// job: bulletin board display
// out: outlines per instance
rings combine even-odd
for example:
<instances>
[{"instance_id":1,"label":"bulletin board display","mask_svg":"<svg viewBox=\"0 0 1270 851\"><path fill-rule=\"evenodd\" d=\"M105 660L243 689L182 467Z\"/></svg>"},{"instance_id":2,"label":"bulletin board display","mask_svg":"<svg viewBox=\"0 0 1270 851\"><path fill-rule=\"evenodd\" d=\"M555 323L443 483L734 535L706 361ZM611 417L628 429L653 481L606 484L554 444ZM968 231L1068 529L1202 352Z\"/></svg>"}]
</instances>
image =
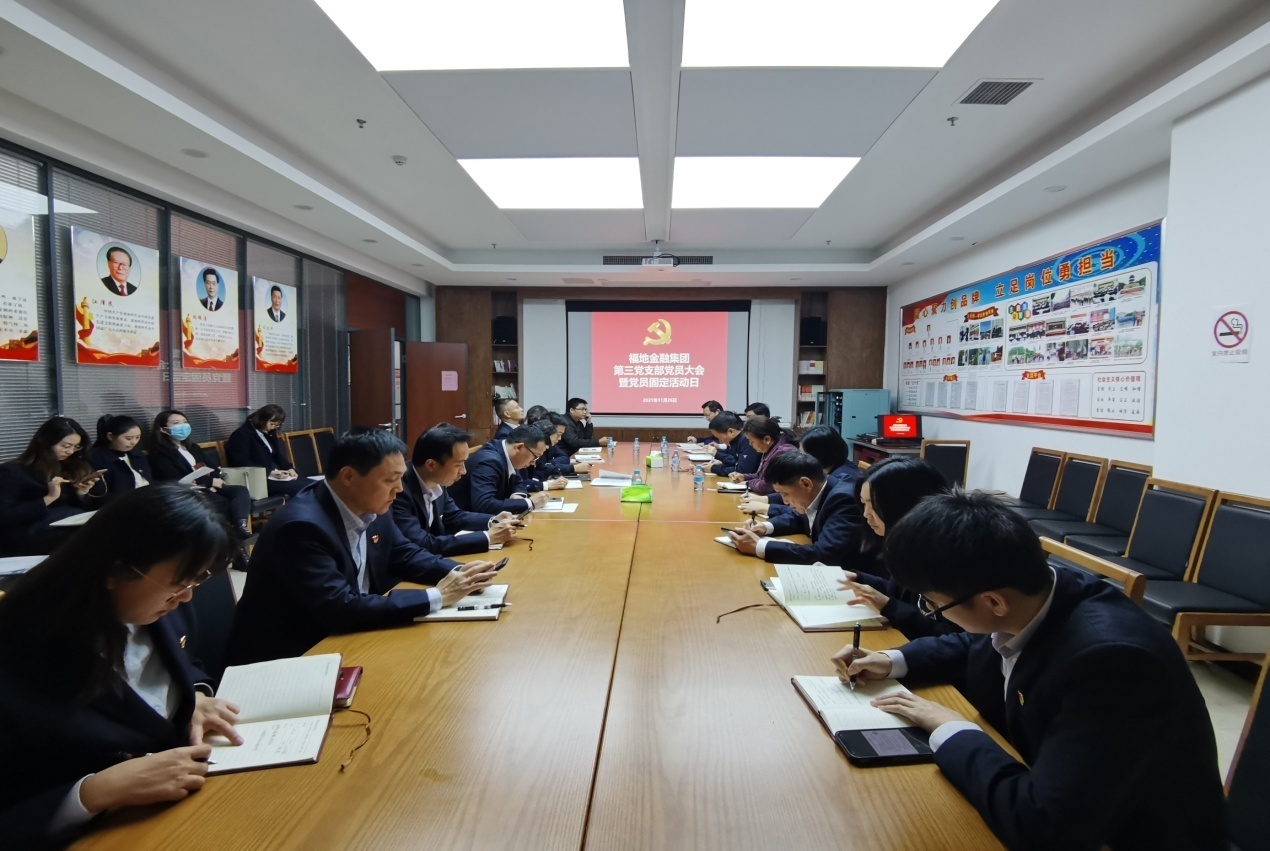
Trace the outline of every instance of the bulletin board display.
<instances>
[{"instance_id":1,"label":"bulletin board display","mask_svg":"<svg viewBox=\"0 0 1270 851\"><path fill-rule=\"evenodd\" d=\"M1161 223L1157 222L970 285L903 306L900 315L898 410L986 422L1002 422L1153 438L1158 330Z\"/></svg>"}]
</instances>

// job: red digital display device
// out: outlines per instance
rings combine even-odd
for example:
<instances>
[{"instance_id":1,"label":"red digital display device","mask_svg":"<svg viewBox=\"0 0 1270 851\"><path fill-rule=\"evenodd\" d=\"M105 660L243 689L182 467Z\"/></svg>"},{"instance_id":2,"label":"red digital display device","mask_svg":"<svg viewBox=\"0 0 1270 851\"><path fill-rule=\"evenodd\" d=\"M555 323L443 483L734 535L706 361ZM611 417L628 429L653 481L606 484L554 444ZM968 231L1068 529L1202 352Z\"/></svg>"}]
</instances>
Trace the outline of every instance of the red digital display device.
<instances>
[{"instance_id":1,"label":"red digital display device","mask_svg":"<svg viewBox=\"0 0 1270 851\"><path fill-rule=\"evenodd\" d=\"M877 432L880 438L892 440L921 440L921 416L909 414L883 414L878 416L878 425Z\"/></svg>"}]
</instances>

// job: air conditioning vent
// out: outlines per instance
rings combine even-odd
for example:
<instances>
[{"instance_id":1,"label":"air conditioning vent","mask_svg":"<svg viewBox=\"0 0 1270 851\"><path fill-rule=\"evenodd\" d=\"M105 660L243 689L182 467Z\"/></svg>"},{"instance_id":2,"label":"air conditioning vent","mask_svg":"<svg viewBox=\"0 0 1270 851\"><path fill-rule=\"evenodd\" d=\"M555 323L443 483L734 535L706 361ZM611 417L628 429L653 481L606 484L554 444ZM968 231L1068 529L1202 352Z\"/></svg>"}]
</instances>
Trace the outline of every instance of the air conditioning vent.
<instances>
[{"instance_id":1,"label":"air conditioning vent","mask_svg":"<svg viewBox=\"0 0 1270 851\"><path fill-rule=\"evenodd\" d=\"M646 255L603 255L603 265L610 266L643 266ZM679 265L707 265L713 263L713 255L673 255L677 260Z\"/></svg>"},{"instance_id":2,"label":"air conditioning vent","mask_svg":"<svg viewBox=\"0 0 1270 851\"><path fill-rule=\"evenodd\" d=\"M563 284L574 285L594 285L594 280L590 278L568 277L561 279Z\"/></svg>"},{"instance_id":3,"label":"air conditioning vent","mask_svg":"<svg viewBox=\"0 0 1270 851\"><path fill-rule=\"evenodd\" d=\"M965 95L958 103L974 105L1006 105L1013 101L1018 95L1032 86L1034 81L1016 80L984 80L978 82L972 90Z\"/></svg>"}]
</instances>

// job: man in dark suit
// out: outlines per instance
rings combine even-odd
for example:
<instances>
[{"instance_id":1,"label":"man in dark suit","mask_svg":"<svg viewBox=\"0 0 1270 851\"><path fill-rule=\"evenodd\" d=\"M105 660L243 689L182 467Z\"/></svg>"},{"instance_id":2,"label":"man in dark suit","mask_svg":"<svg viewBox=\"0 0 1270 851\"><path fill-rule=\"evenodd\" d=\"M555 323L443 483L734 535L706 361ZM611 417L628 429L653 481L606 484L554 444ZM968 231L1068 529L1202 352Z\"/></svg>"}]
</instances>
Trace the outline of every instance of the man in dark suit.
<instances>
[{"instance_id":1,"label":"man in dark suit","mask_svg":"<svg viewBox=\"0 0 1270 851\"><path fill-rule=\"evenodd\" d=\"M275 322L280 322L284 319L286 314L282 309L283 294L279 286L275 286L271 287L270 294L271 305L267 312L270 319Z\"/></svg>"},{"instance_id":2,"label":"man in dark suit","mask_svg":"<svg viewBox=\"0 0 1270 851\"><path fill-rule=\"evenodd\" d=\"M819 562L846 568L855 567L860 558L860 535L863 519L857 502L853 483L830 483L819 459L800 451L790 451L775 458L764 471L764 478L794 511L773 516L766 522L752 523L730 534L739 552L755 555L771 563L808 564ZM799 544L776 540L764 536L804 534L812 538L812 544Z\"/></svg>"},{"instance_id":3,"label":"man in dark suit","mask_svg":"<svg viewBox=\"0 0 1270 851\"><path fill-rule=\"evenodd\" d=\"M430 552L447 556L487 552L491 544L505 544L514 540L517 522L512 514L504 512L499 515L462 511L445 490L466 474L465 462L469 456L470 434L453 425L442 422L420 435L413 448L410 469L403 479L403 489L394 500L392 514L404 537Z\"/></svg>"},{"instance_id":4,"label":"man in dark suit","mask_svg":"<svg viewBox=\"0 0 1270 851\"><path fill-rule=\"evenodd\" d=\"M717 442L702 447L703 451L711 452L716 457L708 469L717 475L727 477L731 472L752 473L756 472L763 456L755 450L741 430L743 425L741 418L730 412L721 412L711 420L710 429Z\"/></svg>"},{"instance_id":5,"label":"man in dark suit","mask_svg":"<svg viewBox=\"0 0 1270 851\"><path fill-rule=\"evenodd\" d=\"M378 429L356 429L339 437L328 456L326 479L298 494L271 518L252 553L246 587L236 613L228 654L230 665L300 655L329 634L368 630L406 624L489 584L496 576L489 561L472 562L462 566L424 551L401 534L389 513L406 469L404 446L397 437ZM403 580L436 586L428 589L387 592Z\"/></svg>"},{"instance_id":6,"label":"man in dark suit","mask_svg":"<svg viewBox=\"0 0 1270 851\"><path fill-rule=\"evenodd\" d=\"M593 425L590 421L588 404L585 399L575 397L568 400L567 405L567 413L569 420L560 444L571 457L580 449L607 446L610 438L604 437L595 440Z\"/></svg>"},{"instance_id":7,"label":"man in dark suit","mask_svg":"<svg viewBox=\"0 0 1270 851\"><path fill-rule=\"evenodd\" d=\"M799 448L817 459L825 470L830 487L844 481L857 489L861 472L855 463L848 458L849 453L846 442L836 430L829 426L821 425L810 428L799 437ZM758 495L745 495L738 506L743 512L764 514L768 515L786 513L791 510L784 502L779 493L772 493L765 497Z\"/></svg>"},{"instance_id":8,"label":"man in dark suit","mask_svg":"<svg viewBox=\"0 0 1270 851\"><path fill-rule=\"evenodd\" d=\"M537 426L522 425L513 429L505 439L492 441L467 458L467 473L450 487L450 494L457 505L464 510L496 515L505 511L518 515L546 504L549 495L544 491L530 494L518 472L530 466L546 450L546 438Z\"/></svg>"},{"instance_id":9,"label":"man in dark suit","mask_svg":"<svg viewBox=\"0 0 1270 851\"><path fill-rule=\"evenodd\" d=\"M494 435L495 440L505 439L512 429L524 422L526 414L517 399L511 398L499 398L495 399L494 406L495 412L499 420L499 425Z\"/></svg>"},{"instance_id":10,"label":"man in dark suit","mask_svg":"<svg viewBox=\"0 0 1270 851\"><path fill-rule=\"evenodd\" d=\"M101 279L102 284L115 295L128 296L136 292L136 286L128 281L133 261L130 253L125 249L119 246L112 246L107 252L106 256L108 275Z\"/></svg>"},{"instance_id":11,"label":"man in dark suit","mask_svg":"<svg viewBox=\"0 0 1270 851\"><path fill-rule=\"evenodd\" d=\"M957 493L928 496L887 533L886 558L894 579L922 595L918 604L930 617L939 612L967 632L920 639L883 654L846 647L834 659L841 677L856 673L867 680L893 676L924 682L952 682L1023 757L1017 761L976 725L939 704L908 694L877 699L873 704L926 730L940 771L964 794L1007 848L1062 849L1226 849L1223 795L1212 728L1203 698L1170 633L1107 582L1048 564L1037 537L1024 520L990 495Z\"/></svg>"},{"instance_id":12,"label":"man in dark suit","mask_svg":"<svg viewBox=\"0 0 1270 851\"><path fill-rule=\"evenodd\" d=\"M206 296L199 301L203 307L210 312L218 311L224 304L223 298L219 296L220 279L218 274L214 269L208 268L202 274Z\"/></svg>"}]
</instances>

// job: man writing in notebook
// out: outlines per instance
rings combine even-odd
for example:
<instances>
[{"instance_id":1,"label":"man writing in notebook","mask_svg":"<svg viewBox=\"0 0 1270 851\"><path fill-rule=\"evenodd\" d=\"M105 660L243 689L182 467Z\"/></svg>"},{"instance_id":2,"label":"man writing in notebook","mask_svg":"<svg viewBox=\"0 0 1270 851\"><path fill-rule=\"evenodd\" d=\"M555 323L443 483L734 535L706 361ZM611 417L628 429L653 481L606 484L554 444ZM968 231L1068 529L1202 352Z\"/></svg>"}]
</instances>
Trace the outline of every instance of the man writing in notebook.
<instances>
[{"instance_id":1,"label":"man writing in notebook","mask_svg":"<svg viewBox=\"0 0 1270 851\"><path fill-rule=\"evenodd\" d=\"M918 605L929 617L940 613L967 632L920 639L881 654L848 646L833 658L841 677L906 678L911 682L952 682L1023 757L1020 763L975 724L939 704L909 694L880 698L873 704L928 731L938 767L979 812L1000 840L1010 848L1083 849L1226 849L1223 795L1212 728L1203 698L1169 632L1113 586L1077 571L1051 566L1027 522L990 495L957 493L927 497L886 534L886 561L894 579L920 595Z\"/></svg>"},{"instance_id":2,"label":"man writing in notebook","mask_svg":"<svg viewBox=\"0 0 1270 851\"><path fill-rule=\"evenodd\" d=\"M794 511L774 515L767 521L753 521L729 533L738 551L780 564L813 564L817 562L847 568L855 567L861 556L860 534L863 520L855 495L855 482L830 483L822 464L817 458L800 451L791 451L776 457L764 472L764 478ZM812 537L810 545L777 540L766 536L802 534Z\"/></svg>"},{"instance_id":3,"label":"man writing in notebook","mask_svg":"<svg viewBox=\"0 0 1270 851\"><path fill-rule=\"evenodd\" d=\"M271 518L252 553L246 587L237 608L227 656L233 665L300 655L329 634L361 631L406 624L488 585L495 577L492 563L484 560L461 565L425 551L402 536L389 513L406 471L405 446L397 437L378 429L356 429L339 437L327 457L325 481L303 490ZM436 586L426 589L390 592L400 580Z\"/></svg>"}]
</instances>

